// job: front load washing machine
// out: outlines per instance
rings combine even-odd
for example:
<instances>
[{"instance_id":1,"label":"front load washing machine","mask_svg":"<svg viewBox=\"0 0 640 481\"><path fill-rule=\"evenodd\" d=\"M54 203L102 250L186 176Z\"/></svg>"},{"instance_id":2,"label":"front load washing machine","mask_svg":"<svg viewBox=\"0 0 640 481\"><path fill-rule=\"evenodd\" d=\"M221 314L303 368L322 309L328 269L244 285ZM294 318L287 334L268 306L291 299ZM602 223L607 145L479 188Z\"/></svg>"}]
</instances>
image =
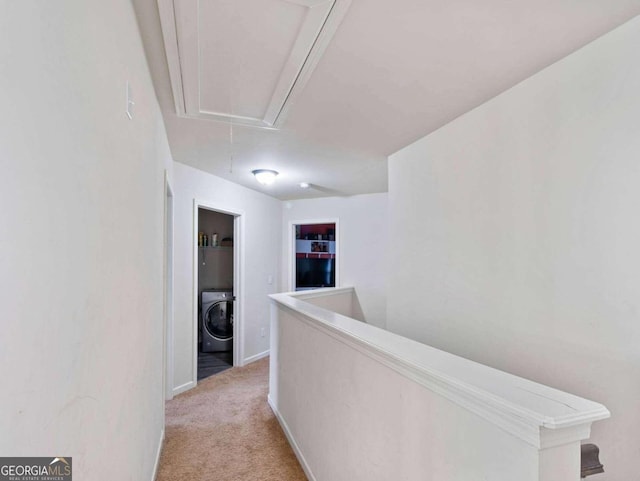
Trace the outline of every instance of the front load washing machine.
<instances>
[{"instance_id":1,"label":"front load washing machine","mask_svg":"<svg viewBox=\"0 0 640 481\"><path fill-rule=\"evenodd\" d=\"M202 352L209 352L230 351L233 347L233 301L234 299L232 291L220 289L202 290L201 297L201 314Z\"/></svg>"}]
</instances>

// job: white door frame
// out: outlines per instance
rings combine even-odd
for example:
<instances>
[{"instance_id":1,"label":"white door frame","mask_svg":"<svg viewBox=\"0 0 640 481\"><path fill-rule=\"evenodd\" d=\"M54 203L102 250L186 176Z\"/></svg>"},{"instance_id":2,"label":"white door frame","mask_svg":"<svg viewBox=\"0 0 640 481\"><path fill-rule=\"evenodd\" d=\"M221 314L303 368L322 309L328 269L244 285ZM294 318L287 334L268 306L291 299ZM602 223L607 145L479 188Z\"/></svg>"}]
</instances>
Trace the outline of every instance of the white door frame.
<instances>
[{"instance_id":1,"label":"white door frame","mask_svg":"<svg viewBox=\"0 0 640 481\"><path fill-rule=\"evenodd\" d=\"M163 270L164 284L163 288L164 302L163 337L163 400L169 400L173 398L173 385L174 363L173 345L174 333L173 310L173 277L174 261L173 256L174 234L174 200L173 191L168 177L168 173L165 169L164 182L164 263Z\"/></svg>"},{"instance_id":2,"label":"white door frame","mask_svg":"<svg viewBox=\"0 0 640 481\"><path fill-rule=\"evenodd\" d=\"M340 287L340 265L341 261L340 248L340 239L339 218L331 218L327 219L311 219L295 220L289 221L288 234L288 243L289 247L288 251L288 268L289 270L288 291L295 291L296 267L296 245L295 226L301 224L307 225L320 224L335 224L335 254L336 258L335 269L335 287Z\"/></svg>"},{"instance_id":3,"label":"white door frame","mask_svg":"<svg viewBox=\"0 0 640 481\"><path fill-rule=\"evenodd\" d=\"M234 295L236 299L234 303L233 348L233 366L242 366L244 362L244 324L243 320L244 306L244 265L245 253L243 236L245 215L243 211L216 202L194 199L193 204L193 235L192 239L193 253L193 337L192 341L193 351L193 386L197 385L198 339L198 271L198 212L200 208L234 216L233 285Z\"/></svg>"}]
</instances>

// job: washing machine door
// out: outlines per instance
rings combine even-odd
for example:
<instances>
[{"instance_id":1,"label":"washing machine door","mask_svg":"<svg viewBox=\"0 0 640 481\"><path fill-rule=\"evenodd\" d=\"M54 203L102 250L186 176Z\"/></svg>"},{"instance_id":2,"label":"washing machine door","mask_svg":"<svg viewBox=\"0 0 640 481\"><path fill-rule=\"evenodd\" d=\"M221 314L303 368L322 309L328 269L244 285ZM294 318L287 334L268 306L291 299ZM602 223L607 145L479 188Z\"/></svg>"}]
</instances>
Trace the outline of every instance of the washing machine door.
<instances>
[{"instance_id":1,"label":"washing machine door","mask_svg":"<svg viewBox=\"0 0 640 481\"><path fill-rule=\"evenodd\" d=\"M227 340L232 338L233 334L233 302L224 300L212 304L207 311L204 318L204 325L209 334L215 338L221 340Z\"/></svg>"}]
</instances>

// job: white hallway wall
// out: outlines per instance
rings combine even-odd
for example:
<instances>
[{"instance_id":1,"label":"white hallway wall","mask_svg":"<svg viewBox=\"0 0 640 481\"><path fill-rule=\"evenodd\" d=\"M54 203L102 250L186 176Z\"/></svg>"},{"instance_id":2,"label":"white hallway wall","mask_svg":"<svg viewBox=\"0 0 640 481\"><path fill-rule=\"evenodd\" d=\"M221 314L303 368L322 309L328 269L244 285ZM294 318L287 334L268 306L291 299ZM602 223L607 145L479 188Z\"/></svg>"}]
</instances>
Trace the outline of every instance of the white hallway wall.
<instances>
[{"instance_id":1,"label":"white hallway wall","mask_svg":"<svg viewBox=\"0 0 640 481\"><path fill-rule=\"evenodd\" d=\"M180 163L174 162L174 366L174 387L184 386L194 380L193 363L194 310L193 301L193 256L195 241L193 231L193 203L195 198L202 203L244 213L244 286L243 299L239 299L244 308L243 324L244 336L243 356L244 360L263 353L269 349L269 307L268 294L279 292L278 273L281 237L281 201ZM268 284L268 275L273 276L273 284ZM261 328L265 328L266 336L261 338Z\"/></svg>"},{"instance_id":2,"label":"white hallway wall","mask_svg":"<svg viewBox=\"0 0 640 481\"><path fill-rule=\"evenodd\" d=\"M340 270L340 282L342 286L354 286L367 322L380 327L385 327L386 309L386 290L387 286L386 261L389 247L387 207L387 193L346 197L336 197L290 201L284 203L282 217L283 221L282 242L283 247L281 272L283 289L287 290L291 289L290 282L291 269L289 242L289 223L293 221L335 218L339 219L340 253L338 261Z\"/></svg>"},{"instance_id":3,"label":"white hallway wall","mask_svg":"<svg viewBox=\"0 0 640 481\"><path fill-rule=\"evenodd\" d=\"M400 233L391 252L388 329L460 355L603 403L612 411L612 419L594 424L592 440L599 445L607 473L597 478L605 481L632 479L637 475L640 384L640 228L637 215L640 204L640 65L637 48L640 43L640 18L635 19L430 135L393 155L390 160L390 231Z\"/></svg>"},{"instance_id":4,"label":"white hallway wall","mask_svg":"<svg viewBox=\"0 0 640 481\"><path fill-rule=\"evenodd\" d=\"M164 127L147 67L132 6L129 0L35 2L2 0L0 20L0 254L0 370L3 386L0 396L1 456L73 456L74 479L98 480L129 479L150 481L163 427L162 356L163 201L164 169L172 169ZM134 120L125 118L125 81L131 81L136 103Z\"/></svg>"}]
</instances>

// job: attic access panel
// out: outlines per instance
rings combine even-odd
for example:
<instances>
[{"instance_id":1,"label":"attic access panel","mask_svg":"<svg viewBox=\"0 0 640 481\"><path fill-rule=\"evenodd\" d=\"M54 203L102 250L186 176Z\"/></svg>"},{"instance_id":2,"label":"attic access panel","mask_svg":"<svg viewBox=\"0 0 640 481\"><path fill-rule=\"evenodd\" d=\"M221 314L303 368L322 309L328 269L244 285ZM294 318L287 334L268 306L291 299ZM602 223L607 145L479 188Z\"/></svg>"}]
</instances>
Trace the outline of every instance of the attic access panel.
<instances>
[{"instance_id":1,"label":"attic access panel","mask_svg":"<svg viewBox=\"0 0 640 481\"><path fill-rule=\"evenodd\" d=\"M276 128L283 122L287 110L296 96L303 88L347 10L351 0L158 0L162 28L172 88L177 114L184 117L210 119L268 128Z\"/></svg>"}]
</instances>

